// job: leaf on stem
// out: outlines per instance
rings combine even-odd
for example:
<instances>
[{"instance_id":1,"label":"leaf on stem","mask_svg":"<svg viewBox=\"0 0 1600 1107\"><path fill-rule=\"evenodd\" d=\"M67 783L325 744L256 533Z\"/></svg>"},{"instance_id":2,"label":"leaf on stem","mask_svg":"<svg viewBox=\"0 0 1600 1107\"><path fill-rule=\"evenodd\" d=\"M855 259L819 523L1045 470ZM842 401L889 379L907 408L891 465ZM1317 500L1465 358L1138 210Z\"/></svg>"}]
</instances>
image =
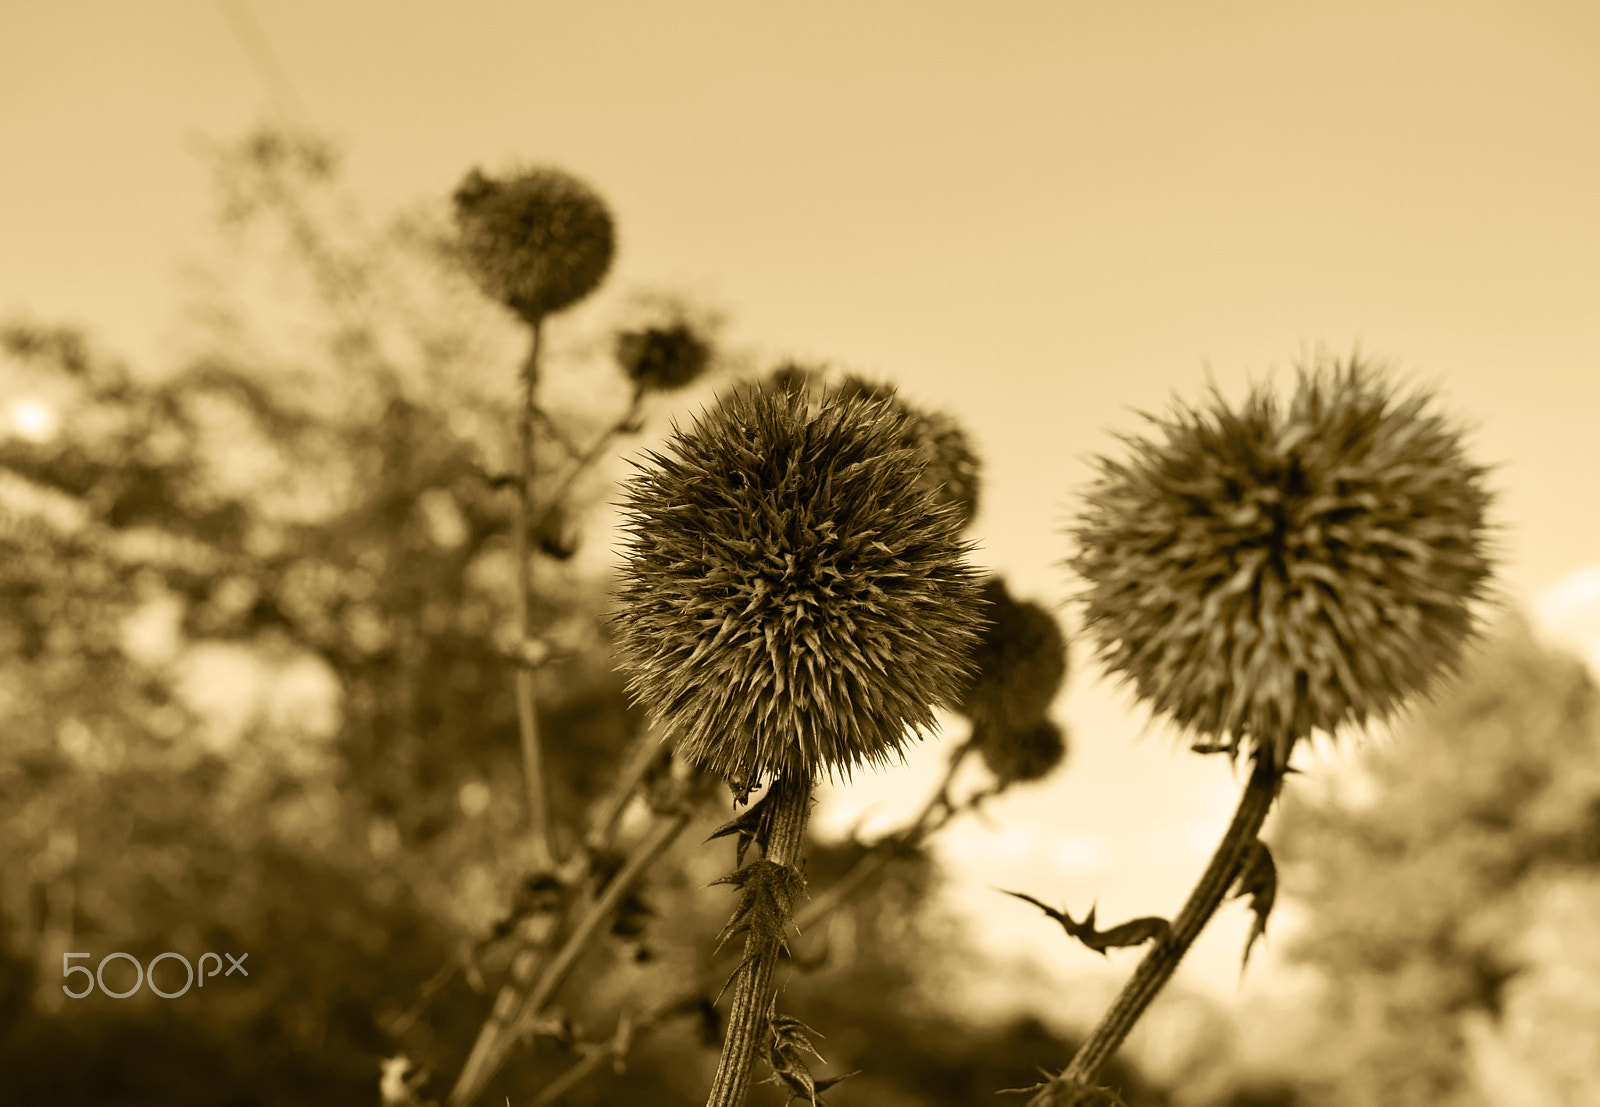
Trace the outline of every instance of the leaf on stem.
<instances>
[{"instance_id":1,"label":"leaf on stem","mask_svg":"<svg viewBox=\"0 0 1600 1107\"><path fill-rule=\"evenodd\" d=\"M1152 939L1164 940L1170 932L1170 924L1165 918L1151 916L1137 918L1104 931L1097 930L1095 924L1096 906L1092 905L1089 911L1081 922L1075 920L1067 913L1054 909L1026 894L1000 889L995 889L1035 905L1060 924L1068 934L1092 950L1106 956L1109 948L1137 946Z\"/></svg>"},{"instance_id":2,"label":"leaf on stem","mask_svg":"<svg viewBox=\"0 0 1600 1107\"><path fill-rule=\"evenodd\" d=\"M717 937L717 950L736 937L743 934L746 939L746 953L740 967L756 958L763 951L775 949L781 952L788 951L786 931L793 916L793 905L804 892L805 882L799 871L793 867L762 859L717 880L714 884L732 884L741 890L740 902Z\"/></svg>"},{"instance_id":3,"label":"leaf on stem","mask_svg":"<svg viewBox=\"0 0 1600 1107\"><path fill-rule=\"evenodd\" d=\"M763 1083L783 1084L789 1091L788 1102L798 1096L803 1097L814 1107L819 1107L819 1094L859 1073L853 1072L819 1081L810 1074L804 1055L809 1054L820 1062L824 1060L811 1043L807 1035L819 1033L796 1018L777 1014L775 994L767 1018L771 1037L765 1054L774 1074Z\"/></svg>"},{"instance_id":4,"label":"leaf on stem","mask_svg":"<svg viewBox=\"0 0 1600 1107\"><path fill-rule=\"evenodd\" d=\"M1247 941L1241 966L1241 973L1247 963L1256 940L1264 935L1267 921L1275 900L1277 877L1275 863L1267 846L1258 838L1250 843L1234 884L1234 898L1250 895L1250 908L1255 916Z\"/></svg>"},{"instance_id":5,"label":"leaf on stem","mask_svg":"<svg viewBox=\"0 0 1600 1107\"><path fill-rule=\"evenodd\" d=\"M743 865L746 852L752 843L759 845L763 854L766 853L771 831L772 820L776 807L768 801L773 793L769 792L745 811L717 829L707 838L708 842L733 834L738 834L735 867Z\"/></svg>"}]
</instances>

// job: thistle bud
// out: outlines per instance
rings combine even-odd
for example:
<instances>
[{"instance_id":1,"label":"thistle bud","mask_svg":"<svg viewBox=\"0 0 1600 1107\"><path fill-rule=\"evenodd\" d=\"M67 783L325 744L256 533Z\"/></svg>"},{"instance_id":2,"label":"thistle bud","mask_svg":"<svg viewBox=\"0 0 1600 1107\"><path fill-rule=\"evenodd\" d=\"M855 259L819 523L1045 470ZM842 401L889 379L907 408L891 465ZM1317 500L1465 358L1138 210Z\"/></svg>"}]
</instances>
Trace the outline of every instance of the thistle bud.
<instances>
[{"instance_id":1,"label":"thistle bud","mask_svg":"<svg viewBox=\"0 0 1600 1107\"><path fill-rule=\"evenodd\" d=\"M537 168L502 181L490 179L474 168L453 193L455 212L465 264L485 293L507 305L530 324L583 298L596 289L610 268L616 238L611 214L601 197L583 181L555 168Z\"/></svg>"},{"instance_id":2,"label":"thistle bud","mask_svg":"<svg viewBox=\"0 0 1600 1107\"><path fill-rule=\"evenodd\" d=\"M624 503L626 534L617 644L630 691L660 725L679 734L679 751L737 787L772 773L804 779L885 762L902 751L908 733L932 729L934 705L952 705L967 677L978 612L977 587L953 511L936 503L920 483L927 460L906 445L909 416L889 402L799 390L736 389L687 431L675 429L664 454L653 453L628 486Z\"/></svg>"},{"instance_id":3,"label":"thistle bud","mask_svg":"<svg viewBox=\"0 0 1600 1107\"><path fill-rule=\"evenodd\" d=\"M617 359L629 377L644 387L660 391L670 391L684 387L700 377L710 363L711 347L686 324L680 322L667 326L657 326L619 333L616 348Z\"/></svg>"},{"instance_id":4,"label":"thistle bud","mask_svg":"<svg viewBox=\"0 0 1600 1107\"><path fill-rule=\"evenodd\" d=\"M1067 669L1066 641L1055 618L1038 604L1013 600L1001 578L992 576L984 582L981 595L984 602L982 635L972 657L978 672L966 689L958 708L980 729L1013 731L1022 729L1044 715L1062 685Z\"/></svg>"},{"instance_id":5,"label":"thistle bud","mask_svg":"<svg viewBox=\"0 0 1600 1107\"><path fill-rule=\"evenodd\" d=\"M1047 776L1061 763L1067 752L1066 736L1060 726L1046 716L1018 726L987 724L975 725L972 738L986 766L1001 785L1035 782Z\"/></svg>"},{"instance_id":6,"label":"thistle bud","mask_svg":"<svg viewBox=\"0 0 1600 1107\"><path fill-rule=\"evenodd\" d=\"M1086 579L1086 627L1097 640L1097 655L1158 713L1166 714L1207 749L1266 751L1284 768L1297 739L1383 718L1456 665L1491 571L1486 546L1484 470L1465 461L1459 430L1431 410L1429 395L1398 396L1376 371L1354 359L1300 370L1297 390L1285 413L1272 393L1258 386L1238 411L1215 396L1208 410L1179 405L1168 418L1148 417L1160 435L1126 440L1132 453L1126 460L1103 460L1074 533L1079 551L1068 562Z\"/></svg>"}]
</instances>

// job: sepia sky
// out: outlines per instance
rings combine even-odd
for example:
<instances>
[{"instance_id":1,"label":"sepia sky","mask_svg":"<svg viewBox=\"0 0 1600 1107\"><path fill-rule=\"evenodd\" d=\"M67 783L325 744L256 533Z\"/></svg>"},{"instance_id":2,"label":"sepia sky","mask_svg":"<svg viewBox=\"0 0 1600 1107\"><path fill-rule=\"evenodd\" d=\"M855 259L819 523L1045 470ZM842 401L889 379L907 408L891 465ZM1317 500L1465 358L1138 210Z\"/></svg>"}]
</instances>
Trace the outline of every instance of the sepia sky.
<instances>
[{"instance_id":1,"label":"sepia sky","mask_svg":"<svg viewBox=\"0 0 1600 1107\"><path fill-rule=\"evenodd\" d=\"M0 0L0 312L84 322L112 348L150 359L170 347L179 264L206 239L212 206L198 140L230 140L275 111L314 123L344 143L353 187L378 212L448 192L469 167L552 161L592 181L618 213L621 247L610 285L680 288L725 309L738 340L896 380L912 400L952 411L967 423L986 461L980 559L1008 574L1017 592L1055 605L1069 593L1061 534L1092 455L1174 392L1197 398L1209 371L1226 396L1320 348L1386 357L1474 427L1474 456L1495 465L1508 592L1600 651L1600 552L1600 4L1571 2L1124 3L551 3L267 2ZM1236 789L1225 763L1178 756L1096 681L1083 650L1057 712L1073 732L1071 772L949 833L956 898L983 920L994 949L1032 950L1056 969L1093 968L1029 909L986 890L998 883L1109 917L1172 912L1225 823ZM900 809L938 769L934 750L824 809L827 825ZM1225 911L1184 972L1232 996L1246 915Z\"/></svg>"}]
</instances>

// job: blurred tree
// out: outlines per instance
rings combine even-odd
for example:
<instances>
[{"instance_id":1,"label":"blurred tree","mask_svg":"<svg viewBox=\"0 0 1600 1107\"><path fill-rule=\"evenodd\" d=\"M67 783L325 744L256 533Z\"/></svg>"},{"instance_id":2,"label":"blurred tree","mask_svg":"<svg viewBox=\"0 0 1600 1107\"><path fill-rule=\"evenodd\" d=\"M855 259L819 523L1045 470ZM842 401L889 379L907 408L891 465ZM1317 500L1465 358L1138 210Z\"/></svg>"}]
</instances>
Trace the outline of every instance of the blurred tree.
<instances>
[{"instance_id":1,"label":"blurred tree","mask_svg":"<svg viewBox=\"0 0 1600 1107\"><path fill-rule=\"evenodd\" d=\"M26 319L0 324L0 395L37 398L58 426L0 438L0 1075L8 1102L185 1106L373 1103L383 1060L403 1053L433 1074L420 1093L439 1098L461 1065L507 968L490 943L528 873L510 656L520 645L510 617L511 419L522 334L463 272L443 199L372 230L344 197L334 151L316 140L265 130L214 154L228 252L214 259L174 370L160 374L121 365L78 331ZM1072 1052L1034 1021L974 1030L916 986L931 958L961 955L956 934L927 930L928 860L916 854L878 873L828 927L828 956L803 949L790 981L796 1013L822 1027L832 1072L868 1070L828 1095L835 1104L963 1104L1032 1081L1037 1063ZM701 977L727 910L726 889L707 887L727 864L698 845L726 812L703 817L621 908L609 938L583 958L556 1011L481 1101L525 1098L631 1012ZM544 516L532 606L545 635L536 675L556 822L572 836L642 727L613 671L604 620L607 583L570 554L596 485L589 481ZM569 343L549 367L559 393L563 360L592 375L538 437L545 502L566 491L585 442L608 442L606 406L648 382L697 376L716 349L682 342L687 315L664 327L673 348L650 355L648 326ZM717 1013L706 994L565 1102L700 1103L716 1056ZM215 977L177 999L63 995L62 954L127 952L147 966L159 953L247 955L248 977ZM813 888L820 893L860 855L857 846L813 848ZM1166 1100L1121 1070L1133 1105ZM622 358L611 387L584 351ZM105 981L126 988L132 970L113 961ZM166 964L159 983L175 991L181 969Z\"/></svg>"},{"instance_id":2,"label":"blurred tree","mask_svg":"<svg viewBox=\"0 0 1600 1107\"><path fill-rule=\"evenodd\" d=\"M1316 1030L1315 1068L1294 1075L1314 1103L1416 1105L1520 1104L1575 1105L1600 1102L1600 940L1592 922L1600 908L1600 704L1591 675L1577 659L1538 645L1525 624L1513 619L1474 658L1459 680L1367 758L1372 794L1362 802L1316 805L1291 797L1277 832L1287 873L1283 881L1311 911L1309 925L1292 950L1295 959L1322 969L1327 981Z\"/></svg>"},{"instance_id":3,"label":"blurred tree","mask_svg":"<svg viewBox=\"0 0 1600 1107\"><path fill-rule=\"evenodd\" d=\"M347 1102L376 1088L379 1060L399 1045L390 1029L432 973L488 928L517 879L520 776L506 655L507 503L494 478L505 469L504 389L485 374L500 322L451 262L444 212L415 214L371 235L339 205L333 154L317 143L266 131L216 156L235 273L223 261L180 369L161 376L131 372L73 330L14 320L0 331L7 395L41 397L60 432L0 438L0 797L9 1026L0 1065L24 1102L217 1103L224 1087L246 1102ZM599 588L553 571L536 598L540 624L567 633L539 673L539 695L560 741L552 751L558 811L575 813L637 728L598 636ZM63 996L62 953L126 951L144 963L164 951L248 953L248 972L174 1000ZM459 982L406 1042L415 1054L446 1059L470 1040L478 1000ZM262 251L277 262L275 311L245 307ZM131 985L132 968L113 963L107 983Z\"/></svg>"}]
</instances>

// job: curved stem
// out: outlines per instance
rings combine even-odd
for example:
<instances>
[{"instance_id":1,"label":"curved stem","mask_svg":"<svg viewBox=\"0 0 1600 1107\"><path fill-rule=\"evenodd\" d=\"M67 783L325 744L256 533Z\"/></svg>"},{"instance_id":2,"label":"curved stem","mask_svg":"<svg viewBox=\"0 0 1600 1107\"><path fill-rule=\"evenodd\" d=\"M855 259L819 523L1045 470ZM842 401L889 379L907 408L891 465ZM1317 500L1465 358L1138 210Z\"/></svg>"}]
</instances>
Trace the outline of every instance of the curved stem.
<instances>
[{"instance_id":1,"label":"curved stem","mask_svg":"<svg viewBox=\"0 0 1600 1107\"><path fill-rule=\"evenodd\" d=\"M793 909L781 893L766 897L775 917L756 919L749 928L744 961L737 971L733 998L723 1049L706 1107L742 1107L751 1081L751 1072L766 1026L768 1011L774 994L773 977L783 946L783 932L791 923ZM755 865L776 865L792 871L793 878L804 883L800 873L806 827L809 819L813 781L804 778L785 776L773 782L771 795L764 801L774 804L764 860Z\"/></svg>"},{"instance_id":2,"label":"curved stem","mask_svg":"<svg viewBox=\"0 0 1600 1107\"><path fill-rule=\"evenodd\" d=\"M579 455L572 467L555 490L547 499L544 507L534 520L531 529L537 531L547 523L577 481L598 459L608 444L619 435L637 429L635 425L642 410L645 393L643 386L636 386L626 413L602 432L598 439Z\"/></svg>"},{"instance_id":3,"label":"curved stem","mask_svg":"<svg viewBox=\"0 0 1600 1107\"><path fill-rule=\"evenodd\" d=\"M522 392L518 415L518 481L513 520L513 545L515 564L515 610L519 643L532 639L528 532L533 473L533 426L543 322L533 323L530 349L521 374ZM551 867L555 859L552 849L533 672L520 664L514 674L516 703L524 767L529 816L536 866Z\"/></svg>"},{"instance_id":4,"label":"curved stem","mask_svg":"<svg viewBox=\"0 0 1600 1107\"><path fill-rule=\"evenodd\" d=\"M1082 1091L1093 1087L1103 1069L1160 990L1164 987L1191 946L1224 900L1279 791L1283 777L1269 756L1257 756L1251 775L1224 836L1165 939L1149 951L1112 1006L1074 1056L1070 1064L1029 1101L1029 1107L1074 1107Z\"/></svg>"}]
</instances>

